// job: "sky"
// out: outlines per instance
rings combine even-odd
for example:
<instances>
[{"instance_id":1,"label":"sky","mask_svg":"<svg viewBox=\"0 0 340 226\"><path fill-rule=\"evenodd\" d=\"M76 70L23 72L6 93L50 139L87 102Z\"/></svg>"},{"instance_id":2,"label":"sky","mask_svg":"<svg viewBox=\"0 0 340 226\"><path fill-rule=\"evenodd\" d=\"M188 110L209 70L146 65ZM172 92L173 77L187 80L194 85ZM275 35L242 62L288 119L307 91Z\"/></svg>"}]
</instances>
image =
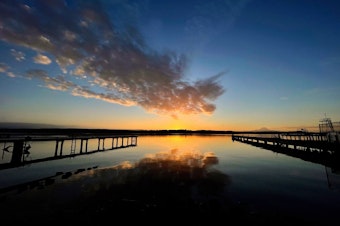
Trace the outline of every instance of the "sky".
<instances>
[{"instance_id":1,"label":"sky","mask_svg":"<svg viewBox=\"0 0 340 226\"><path fill-rule=\"evenodd\" d=\"M33 0L29 1L1 0L0 7L0 122L35 123L81 128L158 130L163 129L212 130L254 130L263 128L281 130L316 129L322 118L327 117L340 122L340 0L211 0L109 0L105 1L77 0Z\"/></svg>"}]
</instances>

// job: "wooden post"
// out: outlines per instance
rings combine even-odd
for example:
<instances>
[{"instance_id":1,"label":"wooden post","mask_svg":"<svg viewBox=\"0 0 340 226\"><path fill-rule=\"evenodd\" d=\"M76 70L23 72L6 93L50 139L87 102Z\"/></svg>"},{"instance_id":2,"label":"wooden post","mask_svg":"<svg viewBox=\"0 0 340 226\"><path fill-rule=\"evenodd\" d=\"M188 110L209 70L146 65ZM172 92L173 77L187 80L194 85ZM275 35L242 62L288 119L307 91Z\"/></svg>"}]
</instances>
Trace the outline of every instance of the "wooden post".
<instances>
[{"instance_id":1,"label":"wooden post","mask_svg":"<svg viewBox=\"0 0 340 226\"><path fill-rule=\"evenodd\" d=\"M59 143L59 140L56 140L55 155L54 153L55 158L57 155Z\"/></svg>"},{"instance_id":2,"label":"wooden post","mask_svg":"<svg viewBox=\"0 0 340 226\"><path fill-rule=\"evenodd\" d=\"M65 140L61 140L61 143L60 154L58 155L62 156L63 147L64 141Z\"/></svg>"},{"instance_id":3,"label":"wooden post","mask_svg":"<svg viewBox=\"0 0 340 226\"><path fill-rule=\"evenodd\" d=\"M12 164L17 164L21 163L21 159L23 150L24 141L20 140L19 141L15 141L14 144L12 156L11 161Z\"/></svg>"},{"instance_id":4,"label":"wooden post","mask_svg":"<svg viewBox=\"0 0 340 226\"><path fill-rule=\"evenodd\" d=\"M88 139L86 139L86 148L85 152L87 153L88 149Z\"/></svg>"},{"instance_id":5,"label":"wooden post","mask_svg":"<svg viewBox=\"0 0 340 226\"><path fill-rule=\"evenodd\" d=\"M82 153L83 143L83 141L84 139L79 140L81 141L80 148L80 153Z\"/></svg>"}]
</instances>

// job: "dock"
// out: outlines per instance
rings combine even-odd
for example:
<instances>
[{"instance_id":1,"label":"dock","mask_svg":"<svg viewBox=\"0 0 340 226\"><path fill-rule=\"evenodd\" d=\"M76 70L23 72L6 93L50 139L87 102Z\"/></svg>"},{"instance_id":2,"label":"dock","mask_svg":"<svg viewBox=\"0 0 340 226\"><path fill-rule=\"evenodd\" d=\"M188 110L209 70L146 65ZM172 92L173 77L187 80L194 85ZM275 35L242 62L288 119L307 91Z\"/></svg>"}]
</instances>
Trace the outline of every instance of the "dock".
<instances>
[{"instance_id":1,"label":"dock","mask_svg":"<svg viewBox=\"0 0 340 226\"><path fill-rule=\"evenodd\" d=\"M334 122L329 118L326 117L320 120L319 127L319 132L309 132L306 130L286 132L275 131L257 132L248 132L242 133L232 134L232 140L257 145L277 147L295 150L295 151L300 150L307 152L313 152L334 154L338 154L340 151L340 122Z\"/></svg>"},{"instance_id":2,"label":"dock","mask_svg":"<svg viewBox=\"0 0 340 226\"><path fill-rule=\"evenodd\" d=\"M0 139L0 146L3 146L2 151L2 155L9 152L12 156L10 162L0 164L0 169L6 169L21 166L27 164L29 164L60 159L73 157L81 155L85 155L110 150L137 146L137 135L98 135L100 136L92 135L67 135L63 136L28 136L22 137L4 138ZM30 153L30 149L34 146L34 142L38 142L40 141L54 141L55 145L54 154L49 157L28 160L27 157ZM93 139L97 140L97 149L93 150L88 150L88 140ZM64 141L71 141L71 147L64 147ZM75 146L80 142L80 147ZM65 153L68 148L69 153Z\"/></svg>"},{"instance_id":3,"label":"dock","mask_svg":"<svg viewBox=\"0 0 340 226\"><path fill-rule=\"evenodd\" d=\"M236 141L248 144L265 149L270 150L276 153L280 153L307 161L323 165L331 168L335 171L339 171L340 155L340 143L338 137L330 137L329 133L292 132L277 132L273 133L256 133L232 134L232 141Z\"/></svg>"},{"instance_id":4,"label":"dock","mask_svg":"<svg viewBox=\"0 0 340 226\"><path fill-rule=\"evenodd\" d=\"M255 143L275 146L280 147L290 148L294 150L316 151L321 152L337 152L339 147L339 140L335 140L334 142L331 142L328 133L321 133L299 132L278 132L269 134L263 133L239 134L232 134L232 140L241 142L254 144Z\"/></svg>"}]
</instances>

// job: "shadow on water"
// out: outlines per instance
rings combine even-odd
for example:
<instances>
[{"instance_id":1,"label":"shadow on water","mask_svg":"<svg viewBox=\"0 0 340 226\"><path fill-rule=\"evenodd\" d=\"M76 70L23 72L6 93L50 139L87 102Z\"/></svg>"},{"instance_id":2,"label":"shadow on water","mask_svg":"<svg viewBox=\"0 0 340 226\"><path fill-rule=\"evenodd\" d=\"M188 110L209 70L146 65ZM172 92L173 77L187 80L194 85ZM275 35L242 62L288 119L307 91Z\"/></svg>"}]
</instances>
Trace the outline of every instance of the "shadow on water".
<instances>
[{"instance_id":1,"label":"shadow on water","mask_svg":"<svg viewBox=\"0 0 340 226\"><path fill-rule=\"evenodd\" d=\"M4 192L0 197L0 208L2 219L15 225L29 222L36 225L51 223L74 223L86 225L97 225L101 223L120 222L146 223L150 225L188 223L192 225L205 225L209 223L224 223L262 225L314 225L295 216L267 215L250 210L245 204L235 203L228 196L228 187L232 182L231 177L217 170L212 167L220 161L213 152L201 153L192 151L184 152L175 149L147 156L136 163L124 162L116 166L105 168L91 167L87 169L79 169L74 172L58 172L55 176L26 184Z\"/></svg>"}]
</instances>

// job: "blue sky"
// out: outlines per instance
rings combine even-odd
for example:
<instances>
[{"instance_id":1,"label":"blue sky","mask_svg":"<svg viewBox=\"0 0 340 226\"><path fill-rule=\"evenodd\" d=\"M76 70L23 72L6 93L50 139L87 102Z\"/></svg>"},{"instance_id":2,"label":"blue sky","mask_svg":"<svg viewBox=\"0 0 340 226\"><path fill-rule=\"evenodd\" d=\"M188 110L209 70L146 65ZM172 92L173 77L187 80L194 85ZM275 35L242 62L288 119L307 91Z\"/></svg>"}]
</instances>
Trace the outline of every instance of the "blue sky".
<instances>
[{"instance_id":1,"label":"blue sky","mask_svg":"<svg viewBox=\"0 0 340 226\"><path fill-rule=\"evenodd\" d=\"M112 1L78 1L1 1L0 6L0 122L15 122L40 123L87 128L132 129L184 129L249 130L262 128L292 130L317 126L320 119L326 115L336 121L340 121L340 40L340 2L327 0L293 1L245 0L235 1L227 0L205 1L201 0L173 1L168 0Z\"/></svg>"}]
</instances>

